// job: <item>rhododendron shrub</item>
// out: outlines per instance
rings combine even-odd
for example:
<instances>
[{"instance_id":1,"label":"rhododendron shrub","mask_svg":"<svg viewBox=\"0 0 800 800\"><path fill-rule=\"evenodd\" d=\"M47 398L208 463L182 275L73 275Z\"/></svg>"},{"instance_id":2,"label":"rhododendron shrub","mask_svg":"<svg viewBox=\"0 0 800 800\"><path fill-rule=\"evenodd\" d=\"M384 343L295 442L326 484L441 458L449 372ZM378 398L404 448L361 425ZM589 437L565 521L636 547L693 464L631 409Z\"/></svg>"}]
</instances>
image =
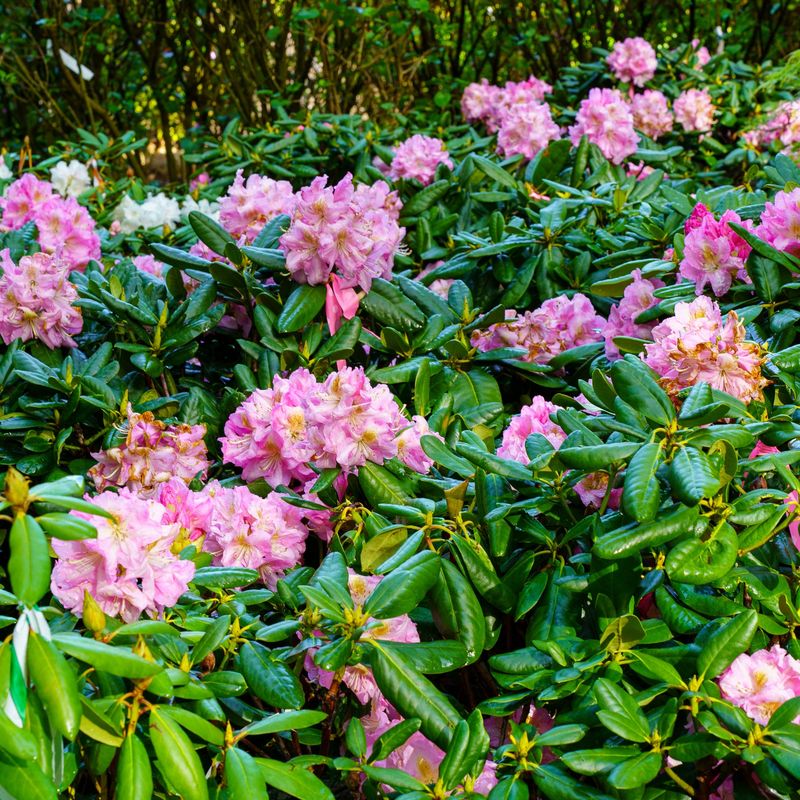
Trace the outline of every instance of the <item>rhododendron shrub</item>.
<instances>
[{"instance_id":1,"label":"rhododendron shrub","mask_svg":"<svg viewBox=\"0 0 800 800\"><path fill-rule=\"evenodd\" d=\"M368 119L259 98L271 121L254 131L235 119L222 130L181 132L187 185L148 183L127 170L143 162L134 135L88 134L37 159L37 142L5 154L0 171L0 461L0 587L6 635L0 646L0 795L11 797L314 797L557 800L568 798L793 798L800 778L800 649L797 640L800 557L800 233L792 92L780 68L761 84L762 69L691 43L627 40L605 60L573 65L548 83L529 75L524 53L497 65L497 84L476 76L461 98L464 118L450 122L446 87L419 86L420 104L393 118Z\"/></svg>"}]
</instances>

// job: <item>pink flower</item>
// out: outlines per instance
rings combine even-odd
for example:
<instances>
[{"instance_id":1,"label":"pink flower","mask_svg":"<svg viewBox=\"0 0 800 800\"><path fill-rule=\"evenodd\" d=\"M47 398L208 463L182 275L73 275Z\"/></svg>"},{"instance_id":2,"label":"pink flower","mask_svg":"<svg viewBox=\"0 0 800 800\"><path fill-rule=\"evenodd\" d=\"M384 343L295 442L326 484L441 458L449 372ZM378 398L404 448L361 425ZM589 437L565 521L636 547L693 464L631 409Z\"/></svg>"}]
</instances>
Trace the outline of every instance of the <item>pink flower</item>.
<instances>
[{"instance_id":1,"label":"pink flower","mask_svg":"<svg viewBox=\"0 0 800 800\"><path fill-rule=\"evenodd\" d=\"M298 283L325 284L335 269L340 278L342 288L360 287L368 292L375 277L391 277L394 258L405 232L398 224L400 205L396 194L382 180L371 186L354 186L351 175L347 174L335 187L327 187L327 176L318 177L300 191L289 229L280 237L280 246L286 254L286 267Z\"/></svg>"},{"instance_id":2,"label":"pink flower","mask_svg":"<svg viewBox=\"0 0 800 800\"><path fill-rule=\"evenodd\" d=\"M722 696L744 711L760 725L766 725L775 710L783 703L800 695L800 662L792 657L778 644L768 650L762 649L751 655L744 653L738 656L718 680ZM800 715L794 722L800 722Z\"/></svg>"},{"instance_id":3,"label":"pink flower","mask_svg":"<svg viewBox=\"0 0 800 800\"><path fill-rule=\"evenodd\" d=\"M195 566L191 561L180 559L173 551L180 524L168 521L168 510L157 501L140 498L123 488L119 493L105 492L94 498L85 497L90 503L114 514L113 520L72 510L73 515L90 522L97 528L98 538L72 541L52 539L52 546L58 557L52 572L51 589L55 597L68 609L81 616L85 591L89 593L107 615L120 617L127 622L135 621L144 611L150 616L157 616L166 608L176 604L194 574Z\"/></svg>"},{"instance_id":4,"label":"pink flower","mask_svg":"<svg viewBox=\"0 0 800 800\"><path fill-rule=\"evenodd\" d=\"M309 464L322 468L341 467L345 473L351 473L368 461L380 464L400 454L409 466L429 469L430 463L419 448L418 439L427 429L425 421L415 417L412 425L402 413L388 387L382 384L372 385L361 368L342 367L320 384L307 370L298 369L286 378L276 377L272 389L255 391L229 418L225 426L225 436L221 440L224 460L242 468L244 480L251 481L261 477L274 486L295 482L305 484L316 476Z\"/></svg>"},{"instance_id":5,"label":"pink flower","mask_svg":"<svg viewBox=\"0 0 800 800\"><path fill-rule=\"evenodd\" d=\"M214 565L242 567L257 570L267 587L274 590L278 580L283 577L286 571L298 565L304 553L308 530L302 521L303 510L289 504L274 492L263 498L254 494L246 487L225 488L213 481L204 490L212 502L212 511L203 550L212 554Z\"/></svg>"},{"instance_id":6,"label":"pink flower","mask_svg":"<svg viewBox=\"0 0 800 800\"><path fill-rule=\"evenodd\" d=\"M786 496L784 502L788 507L788 513L798 514L800 511L800 496L797 491L793 491ZM789 530L792 541L796 548L800 551L800 516L789 523ZM766 447L763 452L758 454L766 454Z\"/></svg>"},{"instance_id":7,"label":"pink flower","mask_svg":"<svg viewBox=\"0 0 800 800\"><path fill-rule=\"evenodd\" d=\"M100 238L95 231L95 222L84 207L80 206L74 197L63 198L59 196L52 196L35 209L34 219L38 232L38 242L43 251L50 253L58 252L61 258L66 261L71 269L83 271L91 260L99 260L101 256Z\"/></svg>"},{"instance_id":8,"label":"pink flower","mask_svg":"<svg viewBox=\"0 0 800 800\"><path fill-rule=\"evenodd\" d=\"M530 404L522 407L519 414L513 417L503 434L501 445L497 448L497 455L527 465L530 461L525 448L526 439L534 433L544 435L556 450L567 436L562 428L550 419L550 415L558 411L558 407L538 395L533 397Z\"/></svg>"},{"instance_id":9,"label":"pink flower","mask_svg":"<svg viewBox=\"0 0 800 800\"><path fill-rule=\"evenodd\" d=\"M134 265L139 270L147 273L159 279L163 278L165 266L162 262L158 261L150 254L145 254L136 256L131 259Z\"/></svg>"},{"instance_id":10,"label":"pink flower","mask_svg":"<svg viewBox=\"0 0 800 800\"><path fill-rule=\"evenodd\" d=\"M407 427L396 437L397 457L407 466L418 473L425 474L429 472L434 461L425 454L419 441L423 435L434 435L441 440L441 436L430 429L428 422L425 418L416 414L412 419L412 424Z\"/></svg>"},{"instance_id":11,"label":"pink flower","mask_svg":"<svg viewBox=\"0 0 800 800\"><path fill-rule=\"evenodd\" d=\"M437 138L416 134L407 139L396 148L392 162L389 175L394 179L400 178L415 179L426 185L432 183L438 164L445 164L449 169L453 169L454 165L448 154L445 144L442 140Z\"/></svg>"},{"instance_id":12,"label":"pink flower","mask_svg":"<svg viewBox=\"0 0 800 800\"><path fill-rule=\"evenodd\" d=\"M635 94L631 101L631 108L635 127L654 140L671 131L673 127L673 116L669 109L666 96L662 92L655 90L646 90L642 93Z\"/></svg>"},{"instance_id":13,"label":"pink flower","mask_svg":"<svg viewBox=\"0 0 800 800\"><path fill-rule=\"evenodd\" d=\"M588 508L600 509L608 487L609 474L602 471L597 471L591 473L574 485L574 489L583 505ZM615 488L610 491L608 507L612 509L618 508L622 493L622 488Z\"/></svg>"},{"instance_id":14,"label":"pink flower","mask_svg":"<svg viewBox=\"0 0 800 800\"><path fill-rule=\"evenodd\" d=\"M752 224L749 220L743 222L737 213L731 210L725 211L719 221L699 203L687 222L688 231L685 238L684 251L679 270L681 276L695 283L697 294L701 294L706 284L710 285L716 296L721 296L727 293L734 279L750 283L745 264L752 248L727 224L733 222L752 230Z\"/></svg>"},{"instance_id":15,"label":"pink flower","mask_svg":"<svg viewBox=\"0 0 800 800\"><path fill-rule=\"evenodd\" d=\"M70 305L78 297L76 289L68 280L69 267L59 256L42 253L22 257L17 265L10 259L10 250L6 248L0 252L3 273L0 279L0 336L7 345L16 340L25 341L38 339L52 349L62 346L76 347L73 335L80 333L83 323L80 309Z\"/></svg>"},{"instance_id":16,"label":"pink flower","mask_svg":"<svg viewBox=\"0 0 800 800\"><path fill-rule=\"evenodd\" d=\"M464 117L468 122L486 121L492 113L497 103L498 95L501 90L496 86L490 85L486 79L482 79L480 83L471 83L464 90L461 101L461 110Z\"/></svg>"},{"instance_id":17,"label":"pink flower","mask_svg":"<svg viewBox=\"0 0 800 800\"><path fill-rule=\"evenodd\" d=\"M205 425L190 426L185 424L167 425L154 417L152 412L134 413L129 403L127 411L128 418L125 441L120 445L91 455L99 462L88 471L99 491L111 486L126 487L142 497L151 497L155 495L159 485L176 478L187 484L198 476L204 479L209 465L206 446L203 440L206 430Z\"/></svg>"},{"instance_id":18,"label":"pink flower","mask_svg":"<svg viewBox=\"0 0 800 800\"><path fill-rule=\"evenodd\" d=\"M277 181L261 175L250 175L245 181L242 170L238 170L233 184L229 188L227 193L220 201L220 222L235 238L244 235L247 243L251 243L266 223L275 217L284 214L291 215L295 207L296 199L292 186L287 180Z\"/></svg>"},{"instance_id":19,"label":"pink flower","mask_svg":"<svg viewBox=\"0 0 800 800\"><path fill-rule=\"evenodd\" d=\"M643 359L660 377L660 384L673 396L683 389L704 381L714 388L728 393L745 402L761 398L763 389L768 382L761 372L763 357L757 344L745 340L745 328L732 310L723 321L719 306L708 297L702 296L690 303L677 303L674 315L655 327L652 332L654 343L646 345Z\"/></svg>"},{"instance_id":20,"label":"pink flower","mask_svg":"<svg viewBox=\"0 0 800 800\"><path fill-rule=\"evenodd\" d=\"M642 86L654 77L657 66L657 58L653 47L644 39L640 37L630 37L620 42L616 42L610 55L606 59L609 66L618 80L626 83L631 82L636 86Z\"/></svg>"},{"instance_id":21,"label":"pink flower","mask_svg":"<svg viewBox=\"0 0 800 800\"><path fill-rule=\"evenodd\" d=\"M506 310L506 321L491 326L485 331L474 331L471 340L472 346L483 352L499 348L516 347L526 348L529 352L522 360L535 363L545 364L561 352L571 348L601 340L606 321L596 313L588 298L577 292L571 299L563 295L545 301L540 308L520 315L514 310Z\"/></svg>"},{"instance_id":22,"label":"pink flower","mask_svg":"<svg viewBox=\"0 0 800 800\"><path fill-rule=\"evenodd\" d=\"M711 57L707 47L705 46L700 46L700 39L694 38L691 42L691 46L694 52L693 53L696 68L701 69L710 61Z\"/></svg>"},{"instance_id":23,"label":"pink flower","mask_svg":"<svg viewBox=\"0 0 800 800\"><path fill-rule=\"evenodd\" d=\"M764 211L761 217L761 222L755 232L759 237L779 250L784 251L796 256L800 255L800 188L795 188L790 191L782 191L777 193L773 202L766 202Z\"/></svg>"},{"instance_id":24,"label":"pink flower","mask_svg":"<svg viewBox=\"0 0 800 800\"><path fill-rule=\"evenodd\" d=\"M618 349L613 341L614 337L623 336L648 340L656 322L637 324L636 319L644 312L656 305L659 301L654 295L654 290L665 285L660 279L643 279L640 270L632 272L633 282L626 287L619 303L613 306L609 314L608 322L603 331L606 355L609 360L615 360L621 357Z\"/></svg>"},{"instance_id":25,"label":"pink flower","mask_svg":"<svg viewBox=\"0 0 800 800\"><path fill-rule=\"evenodd\" d=\"M515 104L503 115L500 124L497 141L498 152L505 157L521 155L530 160L551 141L559 137L560 128L553 122L549 105L542 102L531 101L523 104Z\"/></svg>"},{"instance_id":26,"label":"pink flower","mask_svg":"<svg viewBox=\"0 0 800 800\"><path fill-rule=\"evenodd\" d=\"M193 193L197 192L205 186L207 186L211 181L210 175L206 172L202 172L190 181L189 186L189 190ZM237 179L239 175L237 172Z\"/></svg>"},{"instance_id":27,"label":"pink flower","mask_svg":"<svg viewBox=\"0 0 800 800\"><path fill-rule=\"evenodd\" d=\"M568 129L572 145L577 146L584 135L593 143L599 147L604 156L615 164L619 164L626 158L635 152L638 144L638 136L634 129L634 120L628 105L619 90L593 88L582 102L576 116L575 124Z\"/></svg>"},{"instance_id":28,"label":"pink flower","mask_svg":"<svg viewBox=\"0 0 800 800\"><path fill-rule=\"evenodd\" d=\"M2 220L2 226L7 229L17 229L35 219L37 209L53 195L53 187L49 182L40 180L31 173L27 173L9 185L0 201L0 207L3 211Z\"/></svg>"},{"instance_id":29,"label":"pink flower","mask_svg":"<svg viewBox=\"0 0 800 800\"><path fill-rule=\"evenodd\" d=\"M177 523L180 528L181 535L187 539L193 541L204 535L209 528L213 510L212 498L205 492L196 492L189 489L187 484L180 477L172 477L168 481L158 484L155 499L165 507L166 511L163 521L167 523Z\"/></svg>"},{"instance_id":30,"label":"pink flower","mask_svg":"<svg viewBox=\"0 0 800 800\"><path fill-rule=\"evenodd\" d=\"M454 279L441 278L433 281L429 284L427 288L445 300L448 299L450 287L453 285ZM437 267L445 263L440 260L424 267L415 277L416 280L420 280Z\"/></svg>"},{"instance_id":31,"label":"pink flower","mask_svg":"<svg viewBox=\"0 0 800 800\"><path fill-rule=\"evenodd\" d=\"M712 99L708 90L688 89L681 93L673 105L673 111L676 119L686 132L710 132L713 126L715 110Z\"/></svg>"}]
</instances>

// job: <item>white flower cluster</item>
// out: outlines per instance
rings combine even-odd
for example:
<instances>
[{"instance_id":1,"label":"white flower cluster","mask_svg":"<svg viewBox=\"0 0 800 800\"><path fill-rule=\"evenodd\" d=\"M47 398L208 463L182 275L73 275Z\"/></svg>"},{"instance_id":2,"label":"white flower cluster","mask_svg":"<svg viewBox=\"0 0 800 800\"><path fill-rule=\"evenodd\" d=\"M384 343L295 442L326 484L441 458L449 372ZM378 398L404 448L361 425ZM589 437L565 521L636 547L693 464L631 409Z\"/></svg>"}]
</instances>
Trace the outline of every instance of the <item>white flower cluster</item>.
<instances>
[{"instance_id":1,"label":"white flower cluster","mask_svg":"<svg viewBox=\"0 0 800 800\"><path fill-rule=\"evenodd\" d=\"M173 228L179 223L181 216L181 210L177 200L168 196L162 192L148 197L141 203L126 195L114 211L113 219L119 223L119 231L125 234L129 234L140 228Z\"/></svg>"},{"instance_id":2,"label":"white flower cluster","mask_svg":"<svg viewBox=\"0 0 800 800\"><path fill-rule=\"evenodd\" d=\"M93 184L87 166L74 159L68 163L62 160L57 163L50 171L52 187L63 197L77 197L85 191Z\"/></svg>"}]
</instances>

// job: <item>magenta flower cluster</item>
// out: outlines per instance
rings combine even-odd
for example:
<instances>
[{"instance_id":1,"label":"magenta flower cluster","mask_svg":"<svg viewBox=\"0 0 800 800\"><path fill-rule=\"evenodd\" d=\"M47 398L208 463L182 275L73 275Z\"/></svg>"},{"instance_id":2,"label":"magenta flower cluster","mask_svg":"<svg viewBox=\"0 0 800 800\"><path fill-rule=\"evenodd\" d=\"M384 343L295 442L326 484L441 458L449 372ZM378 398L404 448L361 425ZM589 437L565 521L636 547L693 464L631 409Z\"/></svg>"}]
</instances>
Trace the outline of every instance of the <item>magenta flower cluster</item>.
<instances>
[{"instance_id":1,"label":"magenta flower cluster","mask_svg":"<svg viewBox=\"0 0 800 800\"><path fill-rule=\"evenodd\" d=\"M88 471L97 489L101 491L109 487L126 487L142 497L151 497L155 495L160 485L175 477L188 484L195 478L205 479L209 465L206 446L203 438L206 432L206 425L167 425L153 416L152 412L135 413L129 404L125 426L126 438L120 445L92 454L98 463Z\"/></svg>"},{"instance_id":2,"label":"magenta flower cluster","mask_svg":"<svg viewBox=\"0 0 800 800\"><path fill-rule=\"evenodd\" d=\"M800 188L795 188L790 191L784 191L778 192L773 201L765 203L765 209L761 216L760 224L755 232L761 238L777 249L800 257Z\"/></svg>"},{"instance_id":3,"label":"magenta flower cluster","mask_svg":"<svg viewBox=\"0 0 800 800\"><path fill-rule=\"evenodd\" d=\"M718 297L728 293L734 279L747 283L751 282L745 268L746 262L752 248L745 240L730 227L729 223L736 223L751 231L753 227L750 221L743 222L737 213L731 210L725 211L718 222L714 216L703 204L698 204L685 224L684 250L679 272L682 277L695 283L697 294L701 294L707 284Z\"/></svg>"},{"instance_id":4,"label":"magenta flower cluster","mask_svg":"<svg viewBox=\"0 0 800 800\"><path fill-rule=\"evenodd\" d=\"M219 220L223 227L236 238L243 237L246 243L252 243L264 225L272 219L283 214L291 215L296 205L297 200L291 184L285 180L276 180L256 174L250 175L245 181L242 170L238 170L234 181L219 204Z\"/></svg>"},{"instance_id":5,"label":"magenta flower cluster","mask_svg":"<svg viewBox=\"0 0 800 800\"><path fill-rule=\"evenodd\" d=\"M327 176L321 176L299 191L289 228L280 238L280 246L286 254L286 267L298 283L325 284L333 274L339 278L339 285L344 288L359 287L368 292L374 278L391 276L394 258L406 230L398 225L401 204L397 196L384 181L379 181L370 186L362 184L355 186L351 174L347 175L333 187L327 186Z\"/></svg>"},{"instance_id":6,"label":"magenta flower cluster","mask_svg":"<svg viewBox=\"0 0 800 800\"><path fill-rule=\"evenodd\" d=\"M605 157L615 164L619 164L636 151L639 138L634 129L634 119L630 107L618 89L593 88L586 99L582 100L576 116L575 124L569 128L569 135L573 145L577 146L584 134L591 143L597 145Z\"/></svg>"},{"instance_id":7,"label":"magenta flower cluster","mask_svg":"<svg viewBox=\"0 0 800 800\"><path fill-rule=\"evenodd\" d=\"M630 37L614 44L612 51L607 58L607 63L618 80L625 83L631 83L638 87L643 86L654 77L658 64L655 50L646 40L640 37Z\"/></svg>"},{"instance_id":8,"label":"magenta flower cluster","mask_svg":"<svg viewBox=\"0 0 800 800\"><path fill-rule=\"evenodd\" d=\"M81 332L83 323L80 309L73 306L72 302L77 299L77 291L68 279L69 265L57 254L38 253L20 258L19 263L12 262L8 248L0 251L0 263L3 273L0 279L0 336L7 345L15 341L39 340L52 349L63 345L72 347L76 344L72 337Z\"/></svg>"},{"instance_id":9,"label":"magenta flower cluster","mask_svg":"<svg viewBox=\"0 0 800 800\"><path fill-rule=\"evenodd\" d=\"M100 240L95 230L95 222L84 207L80 205L74 197L62 197L54 192L51 184L28 173L9 185L0 201L2 212L2 227L8 230L18 229L29 222L34 222L38 233L37 240L43 252L52 254L57 252L70 269L83 271L91 260L99 260L101 256Z\"/></svg>"},{"instance_id":10,"label":"magenta flower cluster","mask_svg":"<svg viewBox=\"0 0 800 800\"><path fill-rule=\"evenodd\" d=\"M317 477L310 464L318 469L338 467L348 474L369 461L379 464L398 456L409 468L426 473L433 462L422 451L419 441L422 435L429 432L427 423L421 416L409 421L401 412L389 388L383 384L372 385L362 369L344 367L331 374L321 383L306 369L296 370L286 378L276 377L272 389L255 391L227 420L221 442L224 460L241 468L244 479L250 481L262 478L273 486L305 483Z\"/></svg>"},{"instance_id":11,"label":"magenta flower cluster","mask_svg":"<svg viewBox=\"0 0 800 800\"><path fill-rule=\"evenodd\" d=\"M632 273L633 281L625 289L620 302L611 308L607 323L603 329L603 336L605 340L605 352L608 359L612 361L621 358L618 347L613 342L614 337L630 337L642 339L650 339L656 322L639 323L636 318L657 304L659 300L653 295L656 289L665 286L659 278L644 279L638 269Z\"/></svg>"},{"instance_id":12,"label":"magenta flower cluster","mask_svg":"<svg viewBox=\"0 0 800 800\"><path fill-rule=\"evenodd\" d=\"M401 143L395 150L391 165L388 174L393 179L401 178L410 179L416 179L424 185L428 185L433 181L438 165L443 164L452 170L454 165L447 151L445 144L441 139L420 134L415 134Z\"/></svg>"},{"instance_id":13,"label":"magenta flower cluster","mask_svg":"<svg viewBox=\"0 0 800 800\"><path fill-rule=\"evenodd\" d=\"M515 311L506 311L506 321L490 326L486 331L477 331L472 334L471 345L482 352L500 348L516 347L528 350L522 360L535 363L545 364L560 353L571 348L600 341L607 320L596 313L589 299L584 295L577 293L571 298L560 296L547 300L537 309L519 314Z\"/></svg>"}]
</instances>

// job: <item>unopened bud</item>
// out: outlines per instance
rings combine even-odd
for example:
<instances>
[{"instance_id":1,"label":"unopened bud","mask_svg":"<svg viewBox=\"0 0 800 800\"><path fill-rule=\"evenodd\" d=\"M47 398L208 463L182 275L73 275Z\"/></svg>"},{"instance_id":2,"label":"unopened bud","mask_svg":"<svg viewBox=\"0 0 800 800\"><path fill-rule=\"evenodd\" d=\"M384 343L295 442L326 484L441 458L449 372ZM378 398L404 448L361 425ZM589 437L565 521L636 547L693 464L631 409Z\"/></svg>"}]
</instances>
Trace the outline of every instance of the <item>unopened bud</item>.
<instances>
[{"instance_id":1,"label":"unopened bud","mask_svg":"<svg viewBox=\"0 0 800 800\"><path fill-rule=\"evenodd\" d=\"M104 630L106 626L106 616L102 609L93 597L85 589L84 594L82 616L85 627L94 633L98 633Z\"/></svg>"},{"instance_id":2,"label":"unopened bud","mask_svg":"<svg viewBox=\"0 0 800 800\"><path fill-rule=\"evenodd\" d=\"M26 512L29 502L29 479L13 467L10 467L6 473L4 491L5 498L15 510Z\"/></svg>"}]
</instances>

